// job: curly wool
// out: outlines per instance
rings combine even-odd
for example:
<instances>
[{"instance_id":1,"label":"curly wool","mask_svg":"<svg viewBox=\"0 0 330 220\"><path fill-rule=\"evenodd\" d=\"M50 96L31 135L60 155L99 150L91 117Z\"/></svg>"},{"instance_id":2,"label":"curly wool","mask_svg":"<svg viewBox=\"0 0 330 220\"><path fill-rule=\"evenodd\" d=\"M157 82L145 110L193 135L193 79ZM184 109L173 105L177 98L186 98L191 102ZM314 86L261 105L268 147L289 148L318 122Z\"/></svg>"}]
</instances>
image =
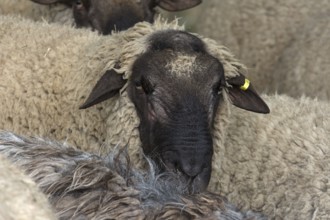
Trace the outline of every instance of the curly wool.
<instances>
[{"instance_id":1,"label":"curly wool","mask_svg":"<svg viewBox=\"0 0 330 220\"><path fill-rule=\"evenodd\" d=\"M225 196L230 200L244 209L250 209L264 213L272 219L330 219L330 118L330 103L305 98L295 99L282 95L262 96L272 110L270 115L256 115L236 108L232 109L228 127L226 129L225 147L219 155L220 166L213 169L213 177L217 178L216 184L211 184L209 188L211 191L218 192Z\"/></svg>"},{"instance_id":2,"label":"curly wool","mask_svg":"<svg viewBox=\"0 0 330 220\"><path fill-rule=\"evenodd\" d=\"M129 163L129 158L122 152L113 151L104 158L72 148L57 142L35 138L24 138L8 132L0 132L0 152L11 160L15 164L21 167L30 177L34 179L40 188L48 197L58 218L63 219L121 219L125 218L144 219L223 219L227 220L252 219L265 219L262 215L251 212L243 213L230 204L221 196L207 192L191 196L185 195L186 187L175 174L168 173L159 175L154 164L147 159L149 164L149 171L142 171L137 169Z\"/></svg>"},{"instance_id":3,"label":"curly wool","mask_svg":"<svg viewBox=\"0 0 330 220\"><path fill-rule=\"evenodd\" d=\"M16 167L12 164L4 157L0 154L0 220L29 220L33 219L38 220L43 220L47 219L51 220L56 219L52 211L45 195L40 192L35 183L31 178L25 175Z\"/></svg>"}]
</instances>

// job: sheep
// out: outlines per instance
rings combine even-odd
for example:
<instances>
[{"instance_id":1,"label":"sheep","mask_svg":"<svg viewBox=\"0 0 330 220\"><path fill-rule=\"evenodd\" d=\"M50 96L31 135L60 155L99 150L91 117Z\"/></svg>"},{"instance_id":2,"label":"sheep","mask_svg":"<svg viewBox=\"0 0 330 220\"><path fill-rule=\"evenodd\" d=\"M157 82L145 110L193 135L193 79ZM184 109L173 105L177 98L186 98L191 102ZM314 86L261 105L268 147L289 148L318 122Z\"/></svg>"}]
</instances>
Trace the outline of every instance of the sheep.
<instances>
[{"instance_id":1,"label":"sheep","mask_svg":"<svg viewBox=\"0 0 330 220\"><path fill-rule=\"evenodd\" d=\"M194 14L188 15L185 19L204 16L196 22L193 28L195 32L214 39L230 48L233 52L248 68L253 69L247 75L255 84L256 89L261 92L286 94L297 98L304 94L308 96L326 100L330 100L330 91L327 83L330 79L329 74L330 63L327 57L330 52L330 35L329 31L330 15L330 2L326 0L320 0L313 2L306 0L283 0L275 1L259 0L245 1L237 0L231 1L209 0L194 9Z\"/></svg>"},{"instance_id":2,"label":"sheep","mask_svg":"<svg viewBox=\"0 0 330 220\"><path fill-rule=\"evenodd\" d=\"M271 114L265 116L255 115L233 108L229 119L229 123L223 143L224 149L218 149L221 153L217 159L221 162L219 167L213 167L213 177L217 177L217 184L210 184L209 190L213 192L220 192L232 202L240 207L265 213L270 219L330 219L330 213L330 107L330 103L305 97L295 99L285 95L262 96L272 110Z\"/></svg>"},{"instance_id":3,"label":"sheep","mask_svg":"<svg viewBox=\"0 0 330 220\"><path fill-rule=\"evenodd\" d=\"M124 30L132 26L136 23L143 21L153 22L155 13L156 13L155 7L159 7L168 11L173 11L184 10L200 4L201 0L125 0L116 1L112 0L95 1L89 0L2 0L0 4L0 14L20 14L25 17L35 20L39 20L43 19L49 22L58 22L62 24L73 25L79 28L83 27L90 28L97 31L102 34L110 34L114 30L119 31Z\"/></svg>"},{"instance_id":4,"label":"sheep","mask_svg":"<svg viewBox=\"0 0 330 220\"><path fill-rule=\"evenodd\" d=\"M330 100L330 90L328 86L330 71L330 62L328 58L326 58L330 53L330 7L327 13L319 14L313 18L312 18L298 29L299 37L293 42L280 54L278 59L268 74L272 80L272 86L278 93L287 94L294 97L298 97L303 94L311 97L315 97L321 100Z\"/></svg>"},{"instance_id":5,"label":"sheep","mask_svg":"<svg viewBox=\"0 0 330 220\"><path fill-rule=\"evenodd\" d=\"M92 151L105 151L118 145L128 146L130 156L134 162L142 167L141 151L154 159L165 170L175 170L191 179L191 192L203 191L207 186L211 175L212 157L215 165L220 162L213 158L213 148L220 148L218 140L214 140L213 129L218 133L216 138L221 138L226 121L230 102L240 108L260 113L268 113L269 109L253 88L252 84L244 76L244 66L234 58L228 50L214 41L185 32L176 22L168 23L159 19L153 24L146 22L136 24L133 28L108 36L100 36L94 33L53 24L37 23L10 17L1 17L0 22L0 61L1 65L0 98L2 105L0 109L0 128L21 134L47 136L61 140L65 140L81 149ZM79 107L86 108L106 100L108 100L86 110L79 110ZM217 129L213 128L213 121L220 122Z\"/></svg>"},{"instance_id":6,"label":"sheep","mask_svg":"<svg viewBox=\"0 0 330 220\"><path fill-rule=\"evenodd\" d=\"M33 219L38 220L56 220L55 216L52 211L46 197L37 187L36 183L29 177L23 174L24 173L8 161L4 156L0 155L0 220L29 220Z\"/></svg>"},{"instance_id":7,"label":"sheep","mask_svg":"<svg viewBox=\"0 0 330 220\"><path fill-rule=\"evenodd\" d=\"M185 193L186 183L180 181L174 173L158 174L156 165L146 158L149 164L149 171L142 171L135 168L130 162L125 150L118 147L118 151L112 151L106 157L102 157L82 151L58 142L36 138L28 138L19 136L9 132L0 132L0 153L4 155L20 168L35 181L42 191L48 197L56 215L60 219L227 219L257 219L267 219L263 215L249 211L241 212L219 195L208 192L189 196Z\"/></svg>"}]
</instances>

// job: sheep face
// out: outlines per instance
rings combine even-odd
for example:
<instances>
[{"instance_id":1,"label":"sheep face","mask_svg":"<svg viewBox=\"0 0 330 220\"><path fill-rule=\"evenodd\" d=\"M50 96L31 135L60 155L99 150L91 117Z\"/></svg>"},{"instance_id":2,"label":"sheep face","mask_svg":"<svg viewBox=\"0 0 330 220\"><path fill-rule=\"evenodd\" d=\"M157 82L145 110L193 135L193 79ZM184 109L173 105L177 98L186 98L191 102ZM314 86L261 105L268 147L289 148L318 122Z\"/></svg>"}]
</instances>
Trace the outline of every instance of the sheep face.
<instances>
[{"instance_id":1,"label":"sheep face","mask_svg":"<svg viewBox=\"0 0 330 220\"><path fill-rule=\"evenodd\" d=\"M201 2L201 0L149 0L31 0L41 4L61 3L73 8L73 16L77 27L85 27L90 28L104 34L110 34L112 30L116 30L121 31L133 26L136 23L143 21L153 22L155 12L154 8L157 6L169 11L176 11L186 9L193 7Z\"/></svg>"},{"instance_id":2,"label":"sheep face","mask_svg":"<svg viewBox=\"0 0 330 220\"><path fill-rule=\"evenodd\" d=\"M81 108L86 108L110 98L117 94L127 84L126 90L130 99L135 105L137 114L140 118L139 133L144 153L153 158L163 170L177 171L183 179L188 180L190 192L196 192L203 191L208 185L211 174L213 148L212 133L214 118L218 108L225 100L221 93L226 92L232 103L238 107L252 111L264 113L270 112L268 107L253 89L251 85L247 88L241 89L246 77L241 74L226 80L223 66L220 60L209 54L202 40L197 37L186 32L175 30L158 31L148 37L147 42L147 48L135 60L131 68L131 73L127 83L114 69L108 70L98 82Z\"/></svg>"},{"instance_id":3,"label":"sheep face","mask_svg":"<svg viewBox=\"0 0 330 220\"><path fill-rule=\"evenodd\" d=\"M192 182L191 187L192 192L203 190L207 187L211 173L211 165L213 150L212 138L211 134L214 116L217 108L222 99L219 91L225 84L224 70L220 62L205 51L204 46L200 39L184 32L172 31L152 36L150 49L136 60L132 70L132 75L128 88L130 98L135 105L140 119L139 132L144 152L155 159L165 170L178 171L187 179Z\"/></svg>"}]
</instances>

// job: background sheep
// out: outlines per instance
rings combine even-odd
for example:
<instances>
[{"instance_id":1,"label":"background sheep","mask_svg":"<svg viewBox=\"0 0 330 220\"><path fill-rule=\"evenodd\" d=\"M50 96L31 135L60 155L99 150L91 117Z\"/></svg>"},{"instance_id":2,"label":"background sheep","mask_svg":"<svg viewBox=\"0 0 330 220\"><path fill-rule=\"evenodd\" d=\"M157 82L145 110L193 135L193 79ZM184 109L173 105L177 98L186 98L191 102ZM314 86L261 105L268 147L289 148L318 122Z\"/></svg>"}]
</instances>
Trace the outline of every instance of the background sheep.
<instances>
[{"instance_id":1,"label":"background sheep","mask_svg":"<svg viewBox=\"0 0 330 220\"><path fill-rule=\"evenodd\" d=\"M214 39L230 48L237 56L250 70L248 76L255 84L257 90L272 93L276 91L299 98L302 94L322 99L329 100L330 94L328 87L330 63L328 56L330 52L330 35L329 31L330 15L330 2L326 0L311 1L307 0L282 0L276 1L258 0L246 1L236 0L232 1L216 0L205 1L199 6L193 9L191 14L188 14L184 21L202 17L193 27L195 32Z\"/></svg>"},{"instance_id":2,"label":"background sheep","mask_svg":"<svg viewBox=\"0 0 330 220\"><path fill-rule=\"evenodd\" d=\"M229 125L226 129L227 134L222 145L224 149L217 149L221 152L217 158L221 162L220 166L213 168L213 177L218 178L210 186L211 191L220 192L235 204L239 204L241 208L256 210L264 213L272 219L329 219L330 213L330 106L328 102L317 101L306 98L295 99L283 96L262 96L272 110L271 114L265 116L255 115L233 108L229 120Z\"/></svg>"},{"instance_id":3,"label":"background sheep","mask_svg":"<svg viewBox=\"0 0 330 220\"><path fill-rule=\"evenodd\" d=\"M131 166L129 159L124 153L111 153L105 158L71 148L59 143L33 138L23 138L7 132L1 132L0 137L0 152L5 155L35 180L40 188L48 197L58 218L65 219L150 219L266 219L260 215L250 212L245 213L240 212L220 196L207 192L193 196L185 195L185 183L179 181L175 174L157 174L157 168L149 161L149 172L143 172Z\"/></svg>"},{"instance_id":4,"label":"background sheep","mask_svg":"<svg viewBox=\"0 0 330 220\"><path fill-rule=\"evenodd\" d=\"M49 204L45 196L40 192L35 183L32 179L25 175L13 165L4 157L0 154L0 220L29 220L33 219L40 220L45 220L47 219L51 220L55 220L55 216L50 209Z\"/></svg>"},{"instance_id":5,"label":"background sheep","mask_svg":"<svg viewBox=\"0 0 330 220\"><path fill-rule=\"evenodd\" d=\"M181 0L177 1L169 0L121 0L119 1L107 0L100 1L84 0L7 0L2 0L0 4L0 14L19 14L22 16L35 20L45 20L49 22L58 22L64 24L75 25L77 27L87 27L97 31L103 34L109 34L114 30L124 30L134 25L135 23L143 21L153 22L156 6L169 11L175 11L187 9L199 4L201 0ZM47 5L46 7L35 3Z\"/></svg>"},{"instance_id":6,"label":"background sheep","mask_svg":"<svg viewBox=\"0 0 330 220\"><path fill-rule=\"evenodd\" d=\"M212 129L214 120L221 121L217 129L217 139L223 133L222 128L226 123L229 98L236 106L253 111L265 113L269 111L268 107L256 93L251 85L245 92L240 88L245 82L245 77L239 72L245 69L225 48L208 39L200 38L179 30L183 28L174 23L168 24L159 20L152 24L146 22L138 24L132 28L109 37L103 37L87 31L73 29L56 25L40 24L4 16L0 21L2 42L0 46L2 66L0 88L0 95L3 106L0 110L1 128L18 132L22 134L32 134L45 135L72 143L83 149L99 150L104 142L109 146L128 145L131 156L136 164L141 164L141 145L145 153L153 157L164 169L177 170L191 179L192 191L198 191L206 188L210 178L213 149ZM109 98L114 97L105 103L84 111L78 109L96 83L95 88L83 106L87 107Z\"/></svg>"}]
</instances>

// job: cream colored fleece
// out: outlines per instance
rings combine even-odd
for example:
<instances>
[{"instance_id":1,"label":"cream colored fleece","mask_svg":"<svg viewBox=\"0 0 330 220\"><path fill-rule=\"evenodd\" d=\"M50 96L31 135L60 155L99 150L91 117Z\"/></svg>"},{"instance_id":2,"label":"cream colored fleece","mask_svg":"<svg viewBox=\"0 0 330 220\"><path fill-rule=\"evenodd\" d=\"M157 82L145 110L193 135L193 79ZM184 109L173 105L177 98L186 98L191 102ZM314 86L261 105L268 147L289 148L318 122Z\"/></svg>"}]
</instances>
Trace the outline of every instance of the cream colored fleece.
<instances>
[{"instance_id":1,"label":"cream colored fleece","mask_svg":"<svg viewBox=\"0 0 330 220\"><path fill-rule=\"evenodd\" d=\"M256 89L260 92L264 91L272 94L276 91L282 94L299 97L303 94L325 100L330 100L330 90L328 84L330 80L330 61L329 57L330 51L330 0L280 0L276 1L262 0L252 0L248 1L236 0L231 1L219 0L208 0L194 9L192 14L182 20L189 20L195 17L204 17L195 23L194 31L208 37L212 38L225 45L250 69L248 77L254 82Z\"/></svg>"},{"instance_id":2,"label":"cream colored fleece","mask_svg":"<svg viewBox=\"0 0 330 220\"><path fill-rule=\"evenodd\" d=\"M2 156L0 156L0 220L51 220L56 219L50 208L50 206L45 195L38 190L36 185L31 178L23 174L23 172L21 171Z\"/></svg>"},{"instance_id":3,"label":"cream colored fleece","mask_svg":"<svg viewBox=\"0 0 330 220\"><path fill-rule=\"evenodd\" d=\"M36 21L54 22L71 26L74 25L74 21L72 11L70 8L64 5L60 4L47 5L43 5L35 3L30 0L0 0L0 15L19 15L26 18Z\"/></svg>"},{"instance_id":4,"label":"cream colored fleece","mask_svg":"<svg viewBox=\"0 0 330 220\"><path fill-rule=\"evenodd\" d=\"M240 205L245 209L260 211L273 219L316 219L321 220L330 219L330 103L304 98L295 99L282 95L262 96L272 111L269 115L257 115L232 107L229 126L225 129L227 133L224 144L224 149L214 148L218 153L217 160L221 161L218 167L214 166L211 183L209 189L222 194L235 204Z\"/></svg>"}]
</instances>

